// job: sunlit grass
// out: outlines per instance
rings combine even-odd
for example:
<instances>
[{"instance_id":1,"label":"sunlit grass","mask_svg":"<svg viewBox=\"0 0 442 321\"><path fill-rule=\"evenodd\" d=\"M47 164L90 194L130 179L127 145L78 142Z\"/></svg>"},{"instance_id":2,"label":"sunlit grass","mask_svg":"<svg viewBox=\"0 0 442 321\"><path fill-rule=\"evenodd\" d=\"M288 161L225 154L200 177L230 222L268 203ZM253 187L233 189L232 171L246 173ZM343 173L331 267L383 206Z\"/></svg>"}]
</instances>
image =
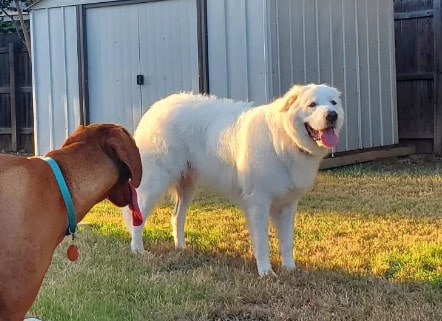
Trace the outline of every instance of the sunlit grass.
<instances>
[{"instance_id":1,"label":"sunlit grass","mask_svg":"<svg viewBox=\"0 0 442 321\"><path fill-rule=\"evenodd\" d=\"M77 263L67 262L64 252L70 240L66 239L57 250L38 299L31 312L47 320L181 320L442 320L442 168L438 162L420 166L413 163L390 162L360 165L320 172L314 188L300 202L296 220L295 258L300 270L292 273L281 270L274 232L271 228L272 265L280 276L276 278L258 278L243 213L224 199L201 191L188 212L186 224L187 250L175 251L171 234L170 217L173 207L171 202L166 199L162 201L147 222L143 237L149 254L140 256L130 254L130 239L122 220L120 210L106 202L98 204L86 217L77 238L81 257Z\"/></svg>"}]
</instances>

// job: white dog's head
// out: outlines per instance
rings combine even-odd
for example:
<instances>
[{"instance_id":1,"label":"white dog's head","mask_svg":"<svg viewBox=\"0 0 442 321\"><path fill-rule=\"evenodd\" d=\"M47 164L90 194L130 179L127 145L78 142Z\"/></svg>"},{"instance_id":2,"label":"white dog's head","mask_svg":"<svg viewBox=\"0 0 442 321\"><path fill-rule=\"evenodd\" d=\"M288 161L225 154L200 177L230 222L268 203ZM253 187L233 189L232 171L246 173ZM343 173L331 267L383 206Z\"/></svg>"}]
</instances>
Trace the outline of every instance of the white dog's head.
<instances>
[{"instance_id":1,"label":"white dog's head","mask_svg":"<svg viewBox=\"0 0 442 321\"><path fill-rule=\"evenodd\" d=\"M294 131L290 134L300 148L312 154L321 151L325 151L336 146L339 141L339 132L344 122L344 112L341 104L340 93L336 88L325 85L310 84L304 86L296 85L289 90L283 97L284 104L280 111L287 113L289 121L294 127Z\"/></svg>"}]
</instances>

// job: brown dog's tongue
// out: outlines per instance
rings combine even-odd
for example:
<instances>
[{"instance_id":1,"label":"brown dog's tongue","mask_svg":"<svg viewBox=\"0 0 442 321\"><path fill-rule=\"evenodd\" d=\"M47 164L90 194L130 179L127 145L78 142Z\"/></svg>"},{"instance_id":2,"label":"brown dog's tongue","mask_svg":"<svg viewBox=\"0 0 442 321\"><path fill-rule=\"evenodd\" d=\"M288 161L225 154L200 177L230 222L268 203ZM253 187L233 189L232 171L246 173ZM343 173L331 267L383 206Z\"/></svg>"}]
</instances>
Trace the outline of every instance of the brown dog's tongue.
<instances>
[{"instance_id":1,"label":"brown dog's tongue","mask_svg":"<svg viewBox=\"0 0 442 321\"><path fill-rule=\"evenodd\" d=\"M130 190L131 200L129 204L129 207L132 212L132 224L135 226L140 226L143 222L143 217L137 201L137 194L136 190L129 181L128 185Z\"/></svg>"}]
</instances>

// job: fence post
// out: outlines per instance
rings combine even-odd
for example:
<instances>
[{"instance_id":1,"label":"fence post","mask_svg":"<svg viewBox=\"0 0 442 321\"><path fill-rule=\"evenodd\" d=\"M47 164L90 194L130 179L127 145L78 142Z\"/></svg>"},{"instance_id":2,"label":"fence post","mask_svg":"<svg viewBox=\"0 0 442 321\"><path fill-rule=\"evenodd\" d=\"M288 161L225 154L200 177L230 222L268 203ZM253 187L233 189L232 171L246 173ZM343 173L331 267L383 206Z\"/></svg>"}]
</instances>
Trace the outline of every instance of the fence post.
<instances>
[{"instance_id":1,"label":"fence post","mask_svg":"<svg viewBox=\"0 0 442 321\"><path fill-rule=\"evenodd\" d=\"M434 98L434 145L433 150L434 154L438 155L442 155L442 60L441 56L442 46L442 42L441 38L442 32L442 25L441 21L442 15L442 5L441 0L434 0L433 4L434 6L434 14L433 18L434 28L434 60L435 58L434 67L434 91L435 89Z\"/></svg>"},{"instance_id":2,"label":"fence post","mask_svg":"<svg viewBox=\"0 0 442 321\"><path fill-rule=\"evenodd\" d=\"M9 54L10 86L10 95L11 117L11 151L18 151L18 134L17 113L17 100L16 71L16 59L17 55L16 51L16 47L14 43L9 43Z\"/></svg>"}]
</instances>

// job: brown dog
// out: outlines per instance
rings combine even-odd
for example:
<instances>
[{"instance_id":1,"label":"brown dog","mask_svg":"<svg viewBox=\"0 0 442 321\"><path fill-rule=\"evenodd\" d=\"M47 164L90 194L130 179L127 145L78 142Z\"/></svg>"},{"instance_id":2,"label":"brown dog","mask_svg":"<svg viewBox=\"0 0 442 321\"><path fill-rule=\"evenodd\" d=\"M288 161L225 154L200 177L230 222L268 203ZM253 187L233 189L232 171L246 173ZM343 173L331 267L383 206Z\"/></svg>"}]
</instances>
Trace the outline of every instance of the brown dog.
<instances>
[{"instance_id":1,"label":"brown dog","mask_svg":"<svg viewBox=\"0 0 442 321\"><path fill-rule=\"evenodd\" d=\"M58 186L50 167L43 159L34 157L28 158L9 155L0 155L0 321L22 321L36 297L57 245L64 239L68 224L67 210ZM75 210L77 223L81 220L95 204L106 198L118 206L136 206L131 184L137 188L140 183L142 172L140 154L131 135L122 127L118 125L104 124L81 127L67 139L62 148L52 151L47 154L57 162L63 174L70 192Z\"/></svg>"}]
</instances>

